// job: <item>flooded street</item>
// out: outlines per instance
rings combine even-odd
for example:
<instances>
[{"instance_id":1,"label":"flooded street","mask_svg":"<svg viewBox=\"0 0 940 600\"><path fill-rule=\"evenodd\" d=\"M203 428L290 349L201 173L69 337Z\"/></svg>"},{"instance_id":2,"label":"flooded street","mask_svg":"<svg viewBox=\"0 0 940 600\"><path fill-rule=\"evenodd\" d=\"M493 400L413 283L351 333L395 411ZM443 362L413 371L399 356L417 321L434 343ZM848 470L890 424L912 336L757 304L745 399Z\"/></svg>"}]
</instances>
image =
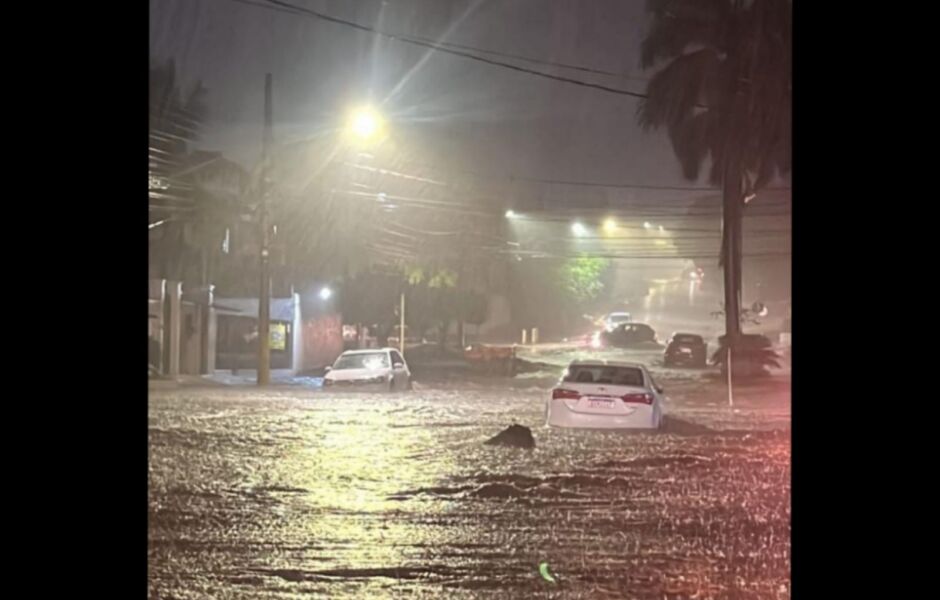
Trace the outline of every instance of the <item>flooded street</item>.
<instances>
[{"instance_id":1,"label":"flooded street","mask_svg":"<svg viewBox=\"0 0 940 600\"><path fill-rule=\"evenodd\" d=\"M790 466L789 393L749 403L744 395L737 413L683 391L664 407L671 418L665 432L637 433L556 430L543 427L547 390L465 385L417 385L413 393L386 395L329 394L310 389L196 388L150 392L149 592L150 598L527 598L789 598ZM485 446L482 442L515 421L532 428L538 446L533 450ZM544 562L554 583L538 573Z\"/></svg>"}]
</instances>

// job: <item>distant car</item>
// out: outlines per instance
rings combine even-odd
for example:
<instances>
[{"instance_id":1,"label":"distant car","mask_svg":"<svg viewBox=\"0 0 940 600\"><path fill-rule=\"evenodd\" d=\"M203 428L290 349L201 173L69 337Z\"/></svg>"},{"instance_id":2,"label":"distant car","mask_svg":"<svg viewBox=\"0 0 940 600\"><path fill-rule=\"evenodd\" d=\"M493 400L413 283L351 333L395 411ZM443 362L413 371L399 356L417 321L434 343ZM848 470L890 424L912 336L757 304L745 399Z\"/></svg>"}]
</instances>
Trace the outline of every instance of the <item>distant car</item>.
<instances>
[{"instance_id":1,"label":"distant car","mask_svg":"<svg viewBox=\"0 0 940 600\"><path fill-rule=\"evenodd\" d=\"M324 387L339 389L355 388L382 391L411 390L411 374L406 362L397 349L390 348L373 350L354 350L343 352L331 367L328 367L323 383Z\"/></svg>"},{"instance_id":2,"label":"distant car","mask_svg":"<svg viewBox=\"0 0 940 600\"><path fill-rule=\"evenodd\" d=\"M603 322L604 330L611 331L620 325L631 322L632 320L631 314L627 312L612 312L605 316Z\"/></svg>"},{"instance_id":3,"label":"distant car","mask_svg":"<svg viewBox=\"0 0 940 600\"><path fill-rule=\"evenodd\" d=\"M656 343L656 332L648 325L640 323L626 323L620 325L609 331L605 329L597 334L594 339L596 343L592 341L592 345L596 347L603 347L610 346L624 348L646 343Z\"/></svg>"},{"instance_id":4,"label":"distant car","mask_svg":"<svg viewBox=\"0 0 940 600\"><path fill-rule=\"evenodd\" d=\"M668 367L681 365L702 368L707 367L707 345L702 336L696 334L682 333L675 333L670 339L664 353L664 366Z\"/></svg>"},{"instance_id":5,"label":"distant car","mask_svg":"<svg viewBox=\"0 0 940 600\"><path fill-rule=\"evenodd\" d=\"M546 423L551 426L577 428L593 428L658 429L662 421L662 388L656 385L645 366L635 363L612 361L585 361L572 361L559 383L552 391L552 397L547 401Z\"/></svg>"},{"instance_id":6,"label":"distant car","mask_svg":"<svg viewBox=\"0 0 940 600\"><path fill-rule=\"evenodd\" d=\"M779 356L773 346L772 342L767 336L759 334L741 334L736 348L732 355L732 376L737 377L750 377L768 374L770 368L780 368ZM722 375L727 375L727 347L726 336L722 335L718 339L719 348L713 353L712 360L713 364L720 365Z\"/></svg>"}]
</instances>

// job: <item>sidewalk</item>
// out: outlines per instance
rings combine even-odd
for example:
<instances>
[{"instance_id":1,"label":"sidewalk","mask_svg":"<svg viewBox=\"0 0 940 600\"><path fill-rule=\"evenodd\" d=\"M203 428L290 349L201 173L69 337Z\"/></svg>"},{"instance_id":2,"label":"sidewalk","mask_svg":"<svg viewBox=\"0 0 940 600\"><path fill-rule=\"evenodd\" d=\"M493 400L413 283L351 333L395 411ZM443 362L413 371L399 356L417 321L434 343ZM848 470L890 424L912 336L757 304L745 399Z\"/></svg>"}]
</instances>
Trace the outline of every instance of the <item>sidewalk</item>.
<instances>
[{"instance_id":1,"label":"sidewalk","mask_svg":"<svg viewBox=\"0 0 940 600\"><path fill-rule=\"evenodd\" d=\"M216 371L212 374L199 376L193 375L182 375L175 377L153 377L148 380L148 389L175 389L183 387L227 387L231 386L242 387L256 385L256 370L239 370L238 374L234 375L229 371ZM271 371L270 386L301 386L311 388L317 388L322 387L322 377L296 376L286 371Z\"/></svg>"}]
</instances>

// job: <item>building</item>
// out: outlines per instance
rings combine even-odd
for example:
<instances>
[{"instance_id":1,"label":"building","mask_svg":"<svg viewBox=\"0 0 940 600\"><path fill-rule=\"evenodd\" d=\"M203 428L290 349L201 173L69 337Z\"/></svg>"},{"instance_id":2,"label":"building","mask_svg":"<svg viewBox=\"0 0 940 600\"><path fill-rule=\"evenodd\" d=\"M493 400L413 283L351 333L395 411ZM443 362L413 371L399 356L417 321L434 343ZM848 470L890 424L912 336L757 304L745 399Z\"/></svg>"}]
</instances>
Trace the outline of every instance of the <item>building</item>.
<instances>
[{"instance_id":1,"label":"building","mask_svg":"<svg viewBox=\"0 0 940 600\"><path fill-rule=\"evenodd\" d=\"M252 370L256 368L258 355L257 320L259 303L257 298L220 298L214 296L212 287L187 291L179 281L151 280L149 288L148 316L149 357L152 368L164 375L208 375L218 371ZM317 311L308 308L306 316L302 314L302 305L299 293L287 298L272 298L270 304L271 370L286 375L295 375L331 364L343 350L342 319L338 313L324 309Z\"/></svg>"}]
</instances>

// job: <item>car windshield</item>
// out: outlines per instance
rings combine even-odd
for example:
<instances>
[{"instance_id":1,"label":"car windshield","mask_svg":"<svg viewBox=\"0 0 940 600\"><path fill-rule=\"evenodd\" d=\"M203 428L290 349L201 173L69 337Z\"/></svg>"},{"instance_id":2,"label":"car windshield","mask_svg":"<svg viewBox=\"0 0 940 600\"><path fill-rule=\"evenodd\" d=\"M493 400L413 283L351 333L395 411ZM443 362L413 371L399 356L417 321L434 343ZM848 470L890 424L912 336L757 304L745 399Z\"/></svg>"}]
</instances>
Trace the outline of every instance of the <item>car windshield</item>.
<instances>
[{"instance_id":1,"label":"car windshield","mask_svg":"<svg viewBox=\"0 0 940 600\"><path fill-rule=\"evenodd\" d=\"M673 341L682 344L698 344L702 342L702 338L698 336L694 335L675 335Z\"/></svg>"},{"instance_id":2,"label":"car windshield","mask_svg":"<svg viewBox=\"0 0 940 600\"><path fill-rule=\"evenodd\" d=\"M612 314L608 316L608 321L612 323L624 323L630 321L630 315L628 314L618 313L620 314Z\"/></svg>"},{"instance_id":3,"label":"car windshield","mask_svg":"<svg viewBox=\"0 0 940 600\"><path fill-rule=\"evenodd\" d=\"M342 355L333 366L334 370L361 369L373 369L386 368L389 366L388 355L383 352L376 352L374 353L366 353Z\"/></svg>"},{"instance_id":4,"label":"car windshield","mask_svg":"<svg viewBox=\"0 0 940 600\"><path fill-rule=\"evenodd\" d=\"M564 382L583 383L592 383L643 387L644 379L642 369L635 367L620 367L601 365L579 365L569 367L568 371L564 378Z\"/></svg>"}]
</instances>

